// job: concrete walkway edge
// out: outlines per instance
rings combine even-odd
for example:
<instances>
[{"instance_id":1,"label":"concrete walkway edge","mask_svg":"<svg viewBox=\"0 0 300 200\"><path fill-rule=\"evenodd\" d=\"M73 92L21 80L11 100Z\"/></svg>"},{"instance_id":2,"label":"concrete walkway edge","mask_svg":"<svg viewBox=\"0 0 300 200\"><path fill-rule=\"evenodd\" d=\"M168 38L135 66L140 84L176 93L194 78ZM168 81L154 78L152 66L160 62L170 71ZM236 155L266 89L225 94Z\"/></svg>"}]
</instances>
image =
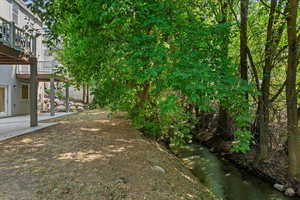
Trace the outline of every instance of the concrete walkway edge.
<instances>
[{"instance_id":1,"label":"concrete walkway edge","mask_svg":"<svg viewBox=\"0 0 300 200\"><path fill-rule=\"evenodd\" d=\"M20 116L18 117L14 117L4 118L0 119L0 141L6 140L15 137L47 128L51 126L57 125L59 123L53 123L55 122L49 123L45 123L39 122L39 125L35 127L30 127L28 121L29 123L29 119L28 116ZM42 114L39 117L39 121L42 121L57 118L74 114L75 113L58 113L54 116L53 116Z\"/></svg>"},{"instance_id":2,"label":"concrete walkway edge","mask_svg":"<svg viewBox=\"0 0 300 200\"><path fill-rule=\"evenodd\" d=\"M38 123L40 124L36 127L31 127L24 129L18 130L11 132L10 132L6 134L1 134L0 137L0 141L1 141L15 137L29 133L37 131L42 129L47 128L51 126L57 125L59 123Z\"/></svg>"}]
</instances>

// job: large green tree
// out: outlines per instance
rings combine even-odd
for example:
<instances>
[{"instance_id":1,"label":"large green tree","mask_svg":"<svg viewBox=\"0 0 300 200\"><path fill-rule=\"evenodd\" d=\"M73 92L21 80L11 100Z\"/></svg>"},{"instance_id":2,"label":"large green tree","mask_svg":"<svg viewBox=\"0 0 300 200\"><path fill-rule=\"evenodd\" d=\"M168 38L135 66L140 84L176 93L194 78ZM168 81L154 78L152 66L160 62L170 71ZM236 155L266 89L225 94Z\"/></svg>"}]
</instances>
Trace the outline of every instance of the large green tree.
<instances>
[{"instance_id":1,"label":"large green tree","mask_svg":"<svg viewBox=\"0 0 300 200\"><path fill-rule=\"evenodd\" d=\"M51 41L60 40L61 44L58 53L61 61L67 69L68 73L79 82L92 81L94 85L95 103L99 105L127 111L134 124L146 132L177 144L189 140L194 124L198 122L197 113L204 111L214 111L216 102L222 102L222 106L232 115L235 128L235 151L245 151L249 149L251 135L246 128L249 123L248 103L244 98L249 89L248 85L235 74L238 69L238 65L234 64L227 52L231 34L231 25L224 18L224 9L229 9L226 3L221 5L221 15L217 15L210 21L204 9L199 6L204 2L184 0L178 1L171 0L159 1L140 1L124 0L120 1L86 0L65 1L59 0L46 1L34 0L32 9L39 13L48 26ZM213 11L216 4L209 4L206 8Z\"/></svg>"}]
</instances>

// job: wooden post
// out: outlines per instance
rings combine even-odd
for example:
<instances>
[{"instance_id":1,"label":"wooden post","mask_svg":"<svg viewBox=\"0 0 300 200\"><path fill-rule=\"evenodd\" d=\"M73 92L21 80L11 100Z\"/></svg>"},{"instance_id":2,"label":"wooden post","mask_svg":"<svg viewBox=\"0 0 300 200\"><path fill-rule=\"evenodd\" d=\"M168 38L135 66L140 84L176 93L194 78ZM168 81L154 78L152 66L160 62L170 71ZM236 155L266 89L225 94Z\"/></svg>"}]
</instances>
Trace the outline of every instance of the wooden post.
<instances>
[{"instance_id":1,"label":"wooden post","mask_svg":"<svg viewBox=\"0 0 300 200\"><path fill-rule=\"evenodd\" d=\"M65 87L66 91L66 92L65 96L66 94L65 98L66 108L66 112L69 112L70 111L69 100L69 86L70 85L66 84L66 89Z\"/></svg>"},{"instance_id":2,"label":"wooden post","mask_svg":"<svg viewBox=\"0 0 300 200\"><path fill-rule=\"evenodd\" d=\"M54 83L55 85L54 80L55 82L54 78L50 78L50 114L51 116L55 116L55 107L54 102L55 104L54 100L55 96L55 87Z\"/></svg>"},{"instance_id":3,"label":"wooden post","mask_svg":"<svg viewBox=\"0 0 300 200\"><path fill-rule=\"evenodd\" d=\"M38 38L34 37L32 39L32 50L31 50L33 55L36 57L37 55L37 51L36 53L37 49L37 43L36 45L37 41L37 39Z\"/></svg>"},{"instance_id":4,"label":"wooden post","mask_svg":"<svg viewBox=\"0 0 300 200\"><path fill-rule=\"evenodd\" d=\"M37 105L37 87L38 83L37 78L37 64L36 60L30 64L30 75L31 73L30 80L30 126L33 127L38 126L38 122Z\"/></svg>"},{"instance_id":5,"label":"wooden post","mask_svg":"<svg viewBox=\"0 0 300 200\"><path fill-rule=\"evenodd\" d=\"M15 40L16 36L15 31L15 26L14 22L10 22L10 31L9 38L10 36L9 40L11 48L15 48Z\"/></svg>"}]
</instances>

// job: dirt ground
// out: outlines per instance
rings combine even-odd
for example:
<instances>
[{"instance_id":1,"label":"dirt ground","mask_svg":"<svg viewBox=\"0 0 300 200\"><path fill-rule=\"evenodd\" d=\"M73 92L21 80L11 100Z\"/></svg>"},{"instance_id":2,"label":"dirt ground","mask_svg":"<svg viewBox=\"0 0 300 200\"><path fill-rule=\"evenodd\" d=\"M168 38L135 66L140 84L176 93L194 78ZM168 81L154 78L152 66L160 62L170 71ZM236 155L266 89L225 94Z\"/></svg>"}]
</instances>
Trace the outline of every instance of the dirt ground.
<instances>
[{"instance_id":1,"label":"dirt ground","mask_svg":"<svg viewBox=\"0 0 300 200\"><path fill-rule=\"evenodd\" d=\"M51 121L58 121L59 125L26 135L0 142L0 200L122 200L145 200L189 200L200 199L207 200L214 199L210 193L183 165L175 156L169 153L166 149L155 142L143 137L140 132L130 127L129 123L120 116L108 117L109 111L94 110L73 115Z\"/></svg>"}]
</instances>

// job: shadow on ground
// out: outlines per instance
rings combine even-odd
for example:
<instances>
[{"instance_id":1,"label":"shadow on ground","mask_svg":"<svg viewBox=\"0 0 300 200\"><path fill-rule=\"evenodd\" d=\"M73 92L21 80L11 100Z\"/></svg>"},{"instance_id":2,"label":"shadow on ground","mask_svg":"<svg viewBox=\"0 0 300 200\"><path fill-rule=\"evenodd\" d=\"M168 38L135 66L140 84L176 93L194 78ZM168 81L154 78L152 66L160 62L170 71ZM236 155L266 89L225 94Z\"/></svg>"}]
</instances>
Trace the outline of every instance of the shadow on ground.
<instances>
[{"instance_id":1,"label":"shadow on ground","mask_svg":"<svg viewBox=\"0 0 300 200\"><path fill-rule=\"evenodd\" d=\"M74 115L59 119L50 120L60 123L57 126L8 140L0 142L0 200L39 200L43 199L64 200L100 200L137 199L161 200L168 199L172 200L181 199L211 199L209 193L180 162L177 158L167 152L163 147L152 141L143 138L139 132L129 126L128 122L121 117L107 118L108 111L95 110Z\"/></svg>"}]
</instances>

